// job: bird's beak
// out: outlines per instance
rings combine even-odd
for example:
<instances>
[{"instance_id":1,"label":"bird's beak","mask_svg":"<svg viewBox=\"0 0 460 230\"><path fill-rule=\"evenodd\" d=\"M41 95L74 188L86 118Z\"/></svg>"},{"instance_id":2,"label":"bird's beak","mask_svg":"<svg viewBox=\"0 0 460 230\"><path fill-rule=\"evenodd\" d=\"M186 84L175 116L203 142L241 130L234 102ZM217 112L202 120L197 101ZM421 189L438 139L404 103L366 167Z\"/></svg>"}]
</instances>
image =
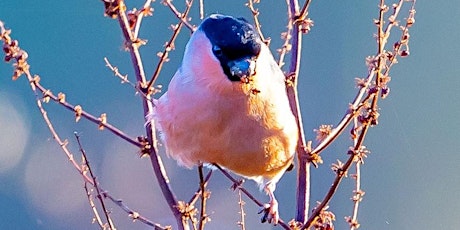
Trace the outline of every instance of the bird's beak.
<instances>
[{"instance_id":1,"label":"bird's beak","mask_svg":"<svg viewBox=\"0 0 460 230\"><path fill-rule=\"evenodd\" d=\"M256 63L254 58L249 57L246 57L231 61L228 64L230 71L231 75L238 78L244 83L249 83L252 79L251 80L252 77L255 73L255 69Z\"/></svg>"}]
</instances>

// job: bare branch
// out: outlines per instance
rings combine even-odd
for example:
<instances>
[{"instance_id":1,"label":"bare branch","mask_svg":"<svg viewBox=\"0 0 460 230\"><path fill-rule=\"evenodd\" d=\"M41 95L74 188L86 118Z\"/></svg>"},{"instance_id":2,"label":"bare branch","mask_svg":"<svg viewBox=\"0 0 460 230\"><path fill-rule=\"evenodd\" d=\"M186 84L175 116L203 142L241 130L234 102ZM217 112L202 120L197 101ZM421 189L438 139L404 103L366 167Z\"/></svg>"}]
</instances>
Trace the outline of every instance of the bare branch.
<instances>
[{"instance_id":1,"label":"bare branch","mask_svg":"<svg viewBox=\"0 0 460 230\"><path fill-rule=\"evenodd\" d=\"M172 4L172 0L162 0L162 3L170 8L170 9L179 20L193 33L196 29L196 27L195 26L190 24L187 17L184 17L184 15L178 11L176 7ZM192 4L190 3L194 0L186 0L186 4Z\"/></svg>"},{"instance_id":2,"label":"bare branch","mask_svg":"<svg viewBox=\"0 0 460 230\"><path fill-rule=\"evenodd\" d=\"M205 15L204 8L204 3L203 1L205 0L200 0L199 3L200 15L200 19L203 20L204 18L204 13Z\"/></svg>"},{"instance_id":3,"label":"bare branch","mask_svg":"<svg viewBox=\"0 0 460 230\"><path fill-rule=\"evenodd\" d=\"M80 136L75 132L74 134L77 141L79 148L80 153L81 151L84 166L87 168L93 181L93 185L96 190L97 196L96 196L98 199L100 203L106 219L109 229L115 229L113 222L109 215L109 212L106 207L105 203L101 194L101 191L99 187L99 184L92 170L90 165L85 151L82 146L80 138ZM85 189L86 187L86 182L85 184Z\"/></svg>"},{"instance_id":4,"label":"bare branch","mask_svg":"<svg viewBox=\"0 0 460 230\"><path fill-rule=\"evenodd\" d=\"M88 184L85 180L84 185L84 187L87 198L91 209L94 215L93 222L97 222L101 229L104 229L106 225L107 224L103 223L95 204L92 197L92 192L90 188L89 189Z\"/></svg>"},{"instance_id":5,"label":"bare branch","mask_svg":"<svg viewBox=\"0 0 460 230\"><path fill-rule=\"evenodd\" d=\"M246 216L244 209L245 202L244 201L242 198L242 191L240 190L238 190L238 203L240 210L240 219L242 219L238 222L238 226L239 224L241 230L245 230L245 214Z\"/></svg>"},{"instance_id":6,"label":"bare branch","mask_svg":"<svg viewBox=\"0 0 460 230\"><path fill-rule=\"evenodd\" d=\"M108 193L108 192L104 191L100 194L102 194L104 198L108 198L109 199L115 204L125 211L133 221L138 220L143 223L149 226L154 227L155 230L172 230L172 226L162 226L158 224L151 221L143 216L139 213L131 209L126 205L124 203L121 199L117 199L112 196Z\"/></svg>"},{"instance_id":7,"label":"bare branch","mask_svg":"<svg viewBox=\"0 0 460 230\"><path fill-rule=\"evenodd\" d=\"M237 180L230 175L227 171L218 165L217 164L213 164L216 168L220 170L225 176L233 182L232 189L236 190L237 189L244 193L245 195L257 205L262 208L265 208L263 203L262 203L256 199L253 195L242 186L242 182L243 184L244 180ZM290 229L288 225L281 219L280 219L278 223L279 225L285 229ZM264 211L263 209L262 211L258 213L260 213Z\"/></svg>"},{"instance_id":8,"label":"bare branch","mask_svg":"<svg viewBox=\"0 0 460 230\"><path fill-rule=\"evenodd\" d=\"M27 62L28 54L17 46L17 41L11 39L9 35L11 31L5 29L3 22L0 21L0 38L4 43L4 51L9 60L7 61L13 60L17 62L13 64L15 68L14 76L18 77L23 74L27 77L30 86L35 96L37 106L53 138L60 147L67 157L69 161L82 177L85 182L95 187L95 182L92 177L89 177L86 172L75 160L74 156L67 147L68 141L66 140L62 140L56 131L52 123L47 114L48 114L44 107L43 108L42 100L46 101L46 97L43 98L38 95L44 94L44 89L41 85L37 84L38 80L37 76L33 77L29 70L29 66ZM144 217L138 218L143 222L151 226L160 226L158 229L171 229L161 227L160 225L152 222ZM105 191L100 193L109 198L114 202L119 201ZM47 89L48 101L50 97L55 100L53 95ZM65 101L62 95L56 99L61 103ZM131 213L137 213L133 211L124 207L125 212L127 210ZM117 206L121 203L116 202ZM99 187L101 192L103 189ZM38 88L40 85L41 89Z\"/></svg>"},{"instance_id":9,"label":"bare branch","mask_svg":"<svg viewBox=\"0 0 460 230\"><path fill-rule=\"evenodd\" d=\"M315 209L302 229L309 228L317 219L320 214L327 206L330 200L335 193L341 181L348 171L351 165L356 161L357 173L355 176L359 179L359 168L363 158L368 152L363 144L369 128L378 124L378 102L379 96L384 98L384 93L379 94L379 90L384 88L389 80L387 75L391 65L386 63L394 63L396 56L401 56L400 51L394 54L390 54L384 50L390 33L391 26L387 26L384 31L384 16L388 9L383 0L380 0L379 11L379 18L374 22L377 26L377 36L378 54L374 57L368 58L369 74L367 80L362 80L358 81L358 85L361 89L345 117L341 122L338 128L332 131L330 135L337 135L347 126L351 120L355 120L355 124L352 130L352 137L354 141L354 146L347 152L350 156L345 164L340 163L333 166L336 176L332 185L321 203ZM346 218L349 223L351 228L354 229L358 227L357 216L358 205L355 201L354 209L354 213L352 217ZM415 19L413 20L407 20L406 25L403 30L401 39L395 44L400 44L401 40L407 39L407 29ZM393 4L394 11L391 17L390 24L394 23L401 6L398 4ZM359 202L363 194L360 188L359 180L357 182L354 199ZM411 9L409 12L409 18L413 18L415 3L413 0ZM366 91L368 95L362 99ZM400 0L401 5L405 0ZM393 46L399 48L399 45ZM319 148L317 147L312 153ZM364 93L362 89L366 89ZM375 80L372 79L375 75Z\"/></svg>"},{"instance_id":10,"label":"bare branch","mask_svg":"<svg viewBox=\"0 0 460 230\"><path fill-rule=\"evenodd\" d=\"M201 196L201 202L200 215L199 226L199 230L204 230L204 227L206 223L210 221L210 220L207 214L206 213L206 202L209 197L210 197L210 193L206 188L207 183L204 178L203 173L203 166L201 163L198 167L199 173Z\"/></svg>"},{"instance_id":11,"label":"bare branch","mask_svg":"<svg viewBox=\"0 0 460 230\"><path fill-rule=\"evenodd\" d=\"M297 153L299 165L297 180L297 207L296 220L303 223L308 212L309 206L310 184L310 161L306 159L309 155L310 150L308 148L303 127L303 123L301 115L297 89L300 66L302 39L302 29L301 24L297 23L297 19L299 18L299 4L297 0L287 0L289 22L287 30L291 32L290 37L292 40L291 60L288 74L286 78L287 85L286 90L289 99L291 111L292 111L296 119L297 125L299 132L299 139L297 145ZM282 60L280 57L280 64L282 64ZM292 29L288 28L292 25Z\"/></svg>"},{"instance_id":12,"label":"bare branch","mask_svg":"<svg viewBox=\"0 0 460 230\"><path fill-rule=\"evenodd\" d=\"M168 56L169 52L175 48L174 43L177 37L180 32L185 19L187 18L193 3L193 0L189 1L186 1L187 5L185 10L183 14L181 14L181 19L179 23L175 25L170 26L174 31L172 36L168 42L166 42L164 51L162 53L161 51L160 59L155 69L155 71L149 82L145 88L150 89L158 77L162 69L163 64L168 60ZM170 6L171 7L169 8L174 7L170 1L166 1Z\"/></svg>"},{"instance_id":13,"label":"bare branch","mask_svg":"<svg viewBox=\"0 0 460 230\"><path fill-rule=\"evenodd\" d=\"M153 122L146 123L145 130L147 135L146 139L150 148L146 149L146 151L150 156L152 166L158 182L166 201L176 220L179 229L188 229L188 225L183 221L182 214L178 209L178 201L170 186L169 181L160 156L157 153L157 142L154 124ZM118 6L116 11L121 30L124 36L125 42L130 54L136 78L139 85L143 86L147 83L140 54L138 49L140 45L139 40L132 32L130 29L128 19L126 13L126 6L122 0L118 0ZM147 115L151 114L153 110L153 105L150 99L150 95L147 95L142 101L144 112L144 119L146 119Z\"/></svg>"},{"instance_id":14,"label":"bare branch","mask_svg":"<svg viewBox=\"0 0 460 230\"><path fill-rule=\"evenodd\" d=\"M270 39L266 39L263 34L261 29L261 25L259 21L258 17L260 13L259 10L254 8L254 3L259 3L259 0L248 0L248 1L246 4L246 5L250 10L253 16L254 22L255 27L258 32L261 39L265 44L269 45L270 41Z\"/></svg>"},{"instance_id":15,"label":"bare branch","mask_svg":"<svg viewBox=\"0 0 460 230\"><path fill-rule=\"evenodd\" d=\"M138 12L136 16L136 23L134 27L133 34L134 32L134 37L138 37L140 27L143 17L147 16L152 15L152 10L151 6L152 0L146 0L146 1L143 6L143 8L139 11Z\"/></svg>"}]
</instances>

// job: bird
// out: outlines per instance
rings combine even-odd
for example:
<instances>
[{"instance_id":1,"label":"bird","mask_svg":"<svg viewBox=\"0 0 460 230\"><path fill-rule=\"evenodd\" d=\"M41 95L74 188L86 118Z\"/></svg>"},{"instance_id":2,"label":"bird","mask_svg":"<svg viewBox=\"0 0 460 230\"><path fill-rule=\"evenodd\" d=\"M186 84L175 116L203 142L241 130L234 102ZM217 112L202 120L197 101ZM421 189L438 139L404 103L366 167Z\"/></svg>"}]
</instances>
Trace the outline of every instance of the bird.
<instances>
[{"instance_id":1,"label":"bird","mask_svg":"<svg viewBox=\"0 0 460 230\"><path fill-rule=\"evenodd\" d=\"M265 208L265 214L262 220L277 224L279 220L278 203L274 194L276 184L288 168L292 165L298 138L298 127L290 107L286 89L286 82L284 74L276 62L269 48L262 40L255 27L244 18L218 14L212 14L204 19L191 36L185 48L182 63L170 81L167 91L156 102L149 120L154 122L159 130L159 134L168 155L187 168L202 164L215 164L246 178L254 180L269 197L270 201Z\"/></svg>"}]
</instances>

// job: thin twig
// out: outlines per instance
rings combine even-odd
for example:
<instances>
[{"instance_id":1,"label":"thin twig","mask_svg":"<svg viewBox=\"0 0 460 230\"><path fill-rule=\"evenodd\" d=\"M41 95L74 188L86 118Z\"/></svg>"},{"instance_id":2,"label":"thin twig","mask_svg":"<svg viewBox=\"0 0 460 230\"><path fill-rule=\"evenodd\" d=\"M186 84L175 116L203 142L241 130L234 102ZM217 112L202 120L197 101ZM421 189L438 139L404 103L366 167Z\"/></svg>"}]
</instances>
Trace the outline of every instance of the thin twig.
<instances>
[{"instance_id":1,"label":"thin twig","mask_svg":"<svg viewBox=\"0 0 460 230\"><path fill-rule=\"evenodd\" d=\"M227 171L220 166L216 164L213 164L216 168L220 170L223 174L224 175L233 182L232 188L235 190L236 189L240 190L242 192L259 207L264 208L264 204L256 199L253 195L242 186L242 183L245 182L241 180L237 180L230 175ZM279 225L285 229L290 229L288 225L281 219L280 219L278 223Z\"/></svg>"},{"instance_id":2,"label":"thin twig","mask_svg":"<svg viewBox=\"0 0 460 230\"><path fill-rule=\"evenodd\" d=\"M179 12L172 2L172 0L163 0L162 3L170 8L170 9L179 20L193 33L196 29L196 27L195 26L190 24L187 17L183 17L183 14ZM188 4L188 0L186 0L186 4Z\"/></svg>"},{"instance_id":3,"label":"thin twig","mask_svg":"<svg viewBox=\"0 0 460 230\"><path fill-rule=\"evenodd\" d=\"M94 180L86 174L84 169L76 162L74 156L67 147L68 141L66 140L62 140L56 131L52 123L47 114L48 114L42 103L42 98L38 95L43 94L42 90L37 88L37 76L33 77L29 70L29 65L27 61L28 54L17 46L17 41L12 40L10 36L11 30L6 30L3 23L0 20L0 38L4 43L3 50L5 53L5 58L8 61L13 60L17 63L12 64L15 68L14 72L13 79L17 79L20 75L24 74L28 80L31 89L34 94L38 109L53 138L60 147L72 165L82 177L85 182L94 186ZM140 220L147 222L148 225L155 226L162 226L144 218ZM107 191L101 193L106 197L109 197L113 201L117 201ZM160 229L169 229L167 228L157 228Z\"/></svg>"},{"instance_id":4,"label":"thin twig","mask_svg":"<svg viewBox=\"0 0 460 230\"><path fill-rule=\"evenodd\" d=\"M199 187L192 197L189 200L188 204L193 205L195 204L198 199L201 195L201 187ZM206 175L204 179L204 183L208 183L208 182L210 179L212 175L213 170L210 170L207 175Z\"/></svg>"},{"instance_id":5,"label":"thin twig","mask_svg":"<svg viewBox=\"0 0 460 230\"><path fill-rule=\"evenodd\" d=\"M85 192L91 209L94 215L94 217L93 222L97 222L101 229L104 229L105 225L102 221L102 220L96 207L96 205L93 200L92 195L91 189L89 189L88 185L89 183L85 181L84 186Z\"/></svg>"},{"instance_id":6,"label":"thin twig","mask_svg":"<svg viewBox=\"0 0 460 230\"><path fill-rule=\"evenodd\" d=\"M292 48L291 44L290 44L292 36L293 22L294 17L292 14L290 4L290 0L286 0L287 9L288 21L286 28L287 28L287 31L281 33L281 39L284 40L283 44L281 48L277 49L278 55L279 53L278 65L280 68L285 65L284 60L286 55Z\"/></svg>"},{"instance_id":7,"label":"thin twig","mask_svg":"<svg viewBox=\"0 0 460 230\"><path fill-rule=\"evenodd\" d=\"M333 183L323 200L314 210L302 229L307 229L315 222L319 215L325 208L336 191L341 181L348 171L353 162L357 162L357 176L359 176L359 165L368 152L363 144L365 138L370 127L378 124L378 102L379 96L383 97L383 93L379 95L379 89L382 89L388 80L381 80L387 77L390 65L385 64L389 60L391 64L395 62L395 56L401 56L398 49L389 59L388 54L385 50L385 46L388 40L391 27L388 25L384 31L384 15L388 9L383 0L380 0L379 11L379 18L375 21L377 25L377 36L378 50L376 58L371 59L372 63L369 64L369 73L368 78L360 83L361 90L351 108L347 114L347 122L346 127L351 120L357 120L362 126L355 125L352 131L355 136L355 132L359 132L358 138L354 138L354 144L352 149L348 153L350 156L345 164L340 163L334 166L336 173L337 173ZM358 205L355 203L353 216L348 220L352 229L359 227L357 220L357 213ZM407 29L415 19L412 18L412 21L408 19L401 38L398 44L400 44L403 39L407 39ZM360 186L359 181L357 183L355 193L359 195L358 200L363 196ZM364 87L368 95L362 101L361 99L364 94L360 95ZM414 17L413 16L415 1L413 1L411 10L409 12L410 17ZM399 10L395 9L391 17L396 18ZM363 114L358 113L359 110L364 110ZM371 81L374 83L370 89ZM397 9L401 5L396 5ZM375 80L372 80L375 74ZM339 129L344 129L344 126Z\"/></svg>"},{"instance_id":8,"label":"thin twig","mask_svg":"<svg viewBox=\"0 0 460 230\"><path fill-rule=\"evenodd\" d=\"M347 222L348 222L350 226L350 230L354 230L358 228L359 228L358 217L359 204L362 200L362 195L363 197L364 193L361 189L361 170L360 170L362 162L361 160L357 160L355 166L355 174L353 175L352 176L355 181L355 189L354 189L352 198L353 204L353 210L352 215L351 217L347 217L345 218ZM358 119L355 117L353 120L354 124L352 128L352 135L351 135L355 146L357 143L357 139L355 134L355 130L357 130L358 124Z\"/></svg>"},{"instance_id":9,"label":"thin twig","mask_svg":"<svg viewBox=\"0 0 460 230\"><path fill-rule=\"evenodd\" d=\"M146 99L147 99L147 95L145 94L143 90L142 90L134 83L130 81L129 80L127 75L122 75L119 71L118 67L114 66L109 62L108 58L104 57L104 61L105 61L107 67L112 71L114 75L120 79L122 84L126 83L130 85L136 92ZM153 94L161 92L161 87L155 87L157 88L150 89L151 94ZM153 100L151 97L150 99L152 102L153 104Z\"/></svg>"},{"instance_id":10,"label":"thin twig","mask_svg":"<svg viewBox=\"0 0 460 230\"><path fill-rule=\"evenodd\" d=\"M242 191L240 190L238 190L238 203L240 211L240 219L241 219L238 223L238 224L241 228L241 230L245 230L245 214L246 216L244 209L245 202L244 201L242 198Z\"/></svg>"},{"instance_id":11,"label":"thin twig","mask_svg":"<svg viewBox=\"0 0 460 230\"><path fill-rule=\"evenodd\" d=\"M200 217L199 224L199 230L204 230L204 227L207 222L208 222L209 218L206 213L206 202L209 197L209 193L206 189L207 182L206 182L204 177L203 174L203 166L201 163L198 167L200 183L201 197Z\"/></svg>"},{"instance_id":12,"label":"thin twig","mask_svg":"<svg viewBox=\"0 0 460 230\"><path fill-rule=\"evenodd\" d=\"M61 93L57 95L53 94L51 91L40 84L40 79L37 75L29 79L30 83L34 85L43 95L44 100L47 101L50 99L54 101L63 106L67 109L74 112L75 112L77 122L80 117L86 118L88 120L111 131L113 134L121 138L131 144L137 147L142 148L142 144L119 129L107 122L101 122L101 118L93 115L82 109L82 107L78 105L74 105L69 103L65 100L65 94Z\"/></svg>"},{"instance_id":13,"label":"thin twig","mask_svg":"<svg viewBox=\"0 0 460 230\"><path fill-rule=\"evenodd\" d=\"M139 12L136 19L136 24L134 28L133 33L134 37L138 37L139 32L141 23L142 23L142 20L146 15L151 14L151 6L152 0L146 0L146 1L143 6L143 7Z\"/></svg>"},{"instance_id":14,"label":"thin twig","mask_svg":"<svg viewBox=\"0 0 460 230\"><path fill-rule=\"evenodd\" d=\"M199 11L200 15L200 19L203 20L204 18L204 13L205 15L204 8L204 0L199 0L199 9L200 9Z\"/></svg>"},{"instance_id":15,"label":"thin twig","mask_svg":"<svg viewBox=\"0 0 460 230\"><path fill-rule=\"evenodd\" d=\"M270 39L266 39L263 34L261 29L261 25L259 20L258 17L260 13L259 10L254 8L254 0L248 0L248 1L246 4L246 5L250 10L253 16L254 22L255 27L261 39L265 44L269 45L270 41Z\"/></svg>"},{"instance_id":16,"label":"thin twig","mask_svg":"<svg viewBox=\"0 0 460 230\"><path fill-rule=\"evenodd\" d=\"M177 37L181 30L183 23L184 20L179 20L181 21L177 24L178 25L172 26L174 32L170 39L166 44L165 48L161 55L159 62L158 62L154 73L146 87L148 89L150 89L158 77L162 69L163 65L168 59L168 55L170 51L174 49L174 43ZM193 0L189 1L186 1L186 8L184 12L181 17L181 19L185 19L187 18L193 3ZM169 1L165 1L167 2L172 5L173 4Z\"/></svg>"},{"instance_id":17,"label":"thin twig","mask_svg":"<svg viewBox=\"0 0 460 230\"><path fill-rule=\"evenodd\" d=\"M115 198L105 191L103 191L102 194L104 198L108 198L109 199L115 204L125 211L130 217L133 221L138 220L143 223L149 226L154 227L155 230L172 230L172 226L162 226L158 224L151 221L143 216L139 213L131 209L126 205L124 203L121 199L117 199Z\"/></svg>"},{"instance_id":18,"label":"thin twig","mask_svg":"<svg viewBox=\"0 0 460 230\"><path fill-rule=\"evenodd\" d=\"M371 68L366 78L365 84L360 89L352 103L350 104L349 108L341 120L328 136L319 143L317 145L312 151L311 154L318 154L328 147L342 132L350 123L353 119L354 116L356 116L364 96L369 88L370 84L375 76L376 71ZM394 50L393 55L389 59L390 63L386 69L383 75L387 75L392 65L396 63L396 57L397 57L402 46L397 46ZM381 44L385 46L390 33L393 26L391 22L382 33ZM400 0L396 7L394 12L391 17L397 18L401 7L404 0ZM408 33L408 29L413 22L409 21L408 23L407 21L400 40L408 40L403 38ZM410 17L408 17L413 19L415 10L415 0L413 0L411 10L409 11ZM375 55L378 57L381 53ZM380 24L380 21L376 22Z\"/></svg>"},{"instance_id":19,"label":"thin twig","mask_svg":"<svg viewBox=\"0 0 460 230\"><path fill-rule=\"evenodd\" d=\"M154 124L152 121L146 124L145 129L147 136L147 140L151 147L147 150L150 156L152 166L161 190L167 203L175 218L179 229L188 229L189 227L187 223L183 221L182 214L177 207L178 203L177 199L170 186L169 181L160 156L157 153L157 142ZM130 29L126 13L126 7L123 1L118 0L118 6L116 11L118 20L128 49L129 49L135 75L138 83L143 86L147 83L140 54L138 49L140 44L138 38L134 36ZM153 105L150 99L150 95L147 95L142 101L144 112L144 119L147 119L147 116L153 112Z\"/></svg>"},{"instance_id":20,"label":"thin twig","mask_svg":"<svg viewBox=\"0 0 460 230\"><path fill-rule=\"evenodd\" d=\"M77 141L78 146L84 160L83 163L86 167L88 170L93 181L93 185L96 191L97 196L96 196L100 203L106 219L109 229L115 229L113 222L109 215L109 211L107 210L106 205L101 194L101 191L99 187L99 184L92 170L87 157L86 152L83 148L81 143L80 136L75 132L74 134Z\"/></svg>"}]
</instances>

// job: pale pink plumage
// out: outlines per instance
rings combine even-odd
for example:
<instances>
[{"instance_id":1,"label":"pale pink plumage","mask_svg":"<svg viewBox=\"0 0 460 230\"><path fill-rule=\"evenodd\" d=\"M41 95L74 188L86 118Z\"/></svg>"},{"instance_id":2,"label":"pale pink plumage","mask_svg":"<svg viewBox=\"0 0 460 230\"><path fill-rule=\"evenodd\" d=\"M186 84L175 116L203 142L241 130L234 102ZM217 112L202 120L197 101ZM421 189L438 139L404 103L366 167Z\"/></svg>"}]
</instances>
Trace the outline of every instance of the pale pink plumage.
<instances>
[{"instance_id":1,"label":"pale pink plumage","mask_svg":"<svg viewBox=\"0 0 460 230\"><path fill-rule=\"evenodd\" d=\"M286 93L284 76L274 60L267 46L262 44L261 51L256 62L255 74L249 83L235 82L229 81L222 71L221 65L211 51L212 46L205 34L198 29L192 36L186 48L182 65L171 80L168 90L157 102L152 116L159 128L161 137L169 155L175 159L181 164L189 168L200 163L215 163L245 177L255 180L270 195L270 213L275 224L278 220L277 203L273 193L277 182L292 162L298 137L297 125L290 109Z\"/></svg>"}]
</instances>

